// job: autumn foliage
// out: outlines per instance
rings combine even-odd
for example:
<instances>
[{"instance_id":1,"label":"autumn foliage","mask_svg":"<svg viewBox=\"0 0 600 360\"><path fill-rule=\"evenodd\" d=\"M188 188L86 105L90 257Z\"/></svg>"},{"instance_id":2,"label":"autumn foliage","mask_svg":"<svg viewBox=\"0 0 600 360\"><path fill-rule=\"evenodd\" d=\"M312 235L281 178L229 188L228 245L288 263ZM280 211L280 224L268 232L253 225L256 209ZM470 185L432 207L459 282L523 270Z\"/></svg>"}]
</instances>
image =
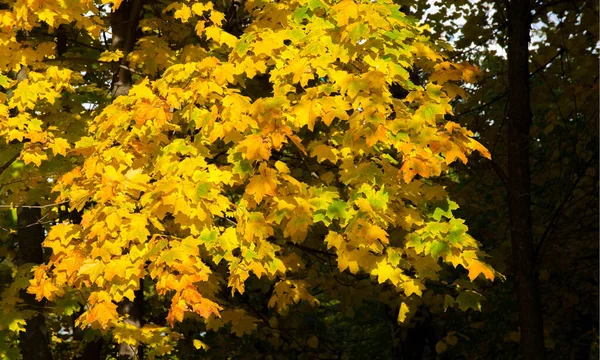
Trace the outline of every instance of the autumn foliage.
<instances>
[{"instance_id":1,"label":"autumn foliage","mask_svg":"<svg viewBox=\"0 0 600 360\"><path fill-rule=\"evenodd\" d=\"M465 63L452 63L443 48L428 38L427 27L399 11L392 1L335 1L331 0L247 1L237 11L246 13L246 22L234 29L223 5L208 1L148 2L141 9L133 50L112 48L110 16L127 1L16 1L0 13L0 135L22 171L30 174L31 182L11 185L5 203L15 207L28 204L58 204L43 209L54 222L47 225L47 261L29 270L20 268L25 281L16 282L2 294L2 330L8 339L23 330L29 313L19 309L18 290L25 287L57 317L76 314L76 326L133 346L144 345L147 356L176 355L178 341L191 341L178 324L191 320L201 333L227 328L238 336L258 332L263 337L286 337L283 323L302 303L316 310L325 303L337 302L351 308L362 301L378 301L396 312L398 322L408 324L419 307L479 309L482 297L471 282L481 275L491 281L496 276L464 222L453 215L457 207L438 180L475 151L490 155L461 124L450 121L453 99L466 96L460 83L476 81L477 69ZM132 325L117 306L141 295L154 304L165 304L165 313L150 314L142 326ZM128 92L111 100L111 73L127 70L135 84ZM277 349L318 349L318 338L307 333L288 342L272 342ZM77 35L82 50L60 53L55 41L66 28ZM359 281L362 299L350 296L342 283ZM263 301L259 310L244 297L250 289ZM449 282L445 273L455 267L462 276ZM426 73L427 81L415 84L412 72ZM197 334L192 343L197 348L208 347ZM443 284L443 293L429 284Z\"/></svg>"}]
</instances>

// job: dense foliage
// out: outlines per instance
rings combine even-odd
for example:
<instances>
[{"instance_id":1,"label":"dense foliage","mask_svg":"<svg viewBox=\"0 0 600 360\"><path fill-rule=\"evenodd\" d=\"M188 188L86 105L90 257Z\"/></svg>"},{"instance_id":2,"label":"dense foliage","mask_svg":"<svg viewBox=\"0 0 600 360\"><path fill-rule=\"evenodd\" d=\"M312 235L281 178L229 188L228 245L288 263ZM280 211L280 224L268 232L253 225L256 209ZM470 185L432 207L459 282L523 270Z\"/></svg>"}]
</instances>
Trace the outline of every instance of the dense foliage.
<instances>
[{"instance_id":1,"label":"dense foliage","mask_svg":"<svg viewBox=\"0 0 600 360\"><path fill-rule=\"evenodd\" d=\"M0 356L11 359L200 358L307 358L332 359L517 358L519 340L524 358L531 358L532 344L541 339L547 349L566 349L555 358L591 358L597 350L598 89L597 36L598 6L586 1L541 1L524 8L532 13L524 25L512 18L517 0L474 4L464 0L448 4L378 0L203 1L129 0L0 0ZM511 241L515 208L509 197L515 179L510 151L515 125L514 80L506 69L514 55L490 50L514 45L516 25L533 26L529 66L531 131L525 130L531 161L531 205L519 210L533 215L531 236L522 243L534 249L532 284L540 282L545 334L518 333L523 320L520 244ZM452 38L456 51L441 40Z\"/></svg>"},{"instance_id":2,"label":"dense foliage","mask_svg":"<svg viewBox=\"0 0 600 360\"><path fill-rule=\"evenodd\" d=\"M237 28L224 9L211 2L111 2L105 6L91 2L16 2L3 12L2 129L6 151L17 154L7 168L7 176L30 177L3 190L12 209L39 203L49 224L43 246L49 250L43 262L33 268L27 292L44 303L56 339L74 334L76 327L128 346L136 357L142 344L146 355L179 355L184 342L224 354L236 351L211 343L209 332L225 327L239 336L251 333L270 351L336 354L305 325L293 326L321 305L350 313L367 303L379 302L406 324L424 301L439 311L452 307L479 309L481 297L467 279L446 279L446 266L469 270L460 278L494 277L494 271L484 261L477 242L466 233L468 227L452 213L458 206L433 179L449 172L449 165L476 150L489 156L469 131L444 117L452 113L451 99L462 91L454 82L475 79L476 69L465 63L450 63L424 33L425 29L388 2L320 1L246 2L243 11L248 14ZM30 264L15 264L14 282L4 291L5 349L10 352L12 335L22 331L33 310L20 307L19 290L25 287ZM413 83L409 72L418 70L433 74L426 84ZM152 305L138 312L125 310L143 302ZM76 313L74 325L64 326L65 317ZM392 96L391 86L401 90L401 96ZM441 290L428 289L428 284L440 284ZM49 180L56 195L47 191Z\"/></svg>"}]
</instances>

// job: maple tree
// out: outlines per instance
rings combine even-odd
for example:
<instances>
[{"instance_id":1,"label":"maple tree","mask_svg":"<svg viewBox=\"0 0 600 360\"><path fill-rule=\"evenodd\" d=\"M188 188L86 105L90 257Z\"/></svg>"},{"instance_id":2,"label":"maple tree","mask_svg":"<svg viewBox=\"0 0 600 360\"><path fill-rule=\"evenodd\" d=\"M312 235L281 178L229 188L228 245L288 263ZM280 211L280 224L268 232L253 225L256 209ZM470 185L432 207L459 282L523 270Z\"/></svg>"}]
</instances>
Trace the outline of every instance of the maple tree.
<instances>
[{"instance_id":1,"label":"maple tree","mask_svg":"<svg viewBox=\"0 0 600 360\"><path fill-rule=\"evenodd\" d=\"M0 133L4 140L3 199L7 209L20 209L26 222L7 238L25 239L24 228L47 229L43 245L48 251L45 258L13 266L10 250L5 251L12 281L2 292L2 353L17 357L16 339L36 314L46 313L55 348L67 328L86 332L69 351L76 357L99 337L123 345L117 352L131 356L180 356L186 346L203 350L223 342L209 334L225 329L239 336L252 333L277 351L328 352L333 350L314 333L301 333L288 326L296 308L309 306L314 312L359 309L362 304L378 302L395 312L394 321L407 325L424 304L433 311L480 309L483 297L472 282L480 276L492 280L499 275L486 261L477 241L467 234L467 225L453 214L458 207L437 178L449 172L454 162L466 163L471 152L490 155L469 130L450 120L453 98L466 96L459 83L475 81L479 70L467 63L450 62L443 44L430 40L426 27L400 11L392 1L246 1L242 3L142 1L15 1L3 2L0 12ZM153 305L144 319L122 309L141 300ZM33 309L21 306L28 293L45 304ZM449 282L443 275L451 268L466 269L461 276ZM413 81L416 70L428 75L420 82ZM27 218L23 209L41 209Z\"/></svg>"}]
</instances>

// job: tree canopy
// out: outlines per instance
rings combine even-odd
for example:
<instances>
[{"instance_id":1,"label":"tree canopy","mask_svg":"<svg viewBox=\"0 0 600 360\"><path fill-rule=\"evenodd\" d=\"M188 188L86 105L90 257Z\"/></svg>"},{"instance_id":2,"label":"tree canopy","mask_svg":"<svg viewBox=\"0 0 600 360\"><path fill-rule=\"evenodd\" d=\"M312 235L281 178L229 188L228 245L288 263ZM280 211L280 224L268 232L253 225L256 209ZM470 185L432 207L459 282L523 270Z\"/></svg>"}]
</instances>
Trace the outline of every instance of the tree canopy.
<instances>
[{"instance_id":1,"label":"tree canopy","mask_svg":"<svg viewBox=\"0 0 600 360\"><path fill-rule=\"evenodd\" d=\"M512 155L503 163L519 125L514 104L506 132L503 100L515 99L514 75L507 90L504 58L474 45L477 37L515 40L515 26L473 29L484 10L469 10L466 0L451 9L442 5L436 17L418 21L429 2L403 3L389 0L191 1L134 0L0 1L0 302L0 356L12 359L197 358L415 358L466 354L458 343L469 339L467 330L493 332L494 323L479 322L489 314L514 314L510 292L525 280L502 259L507 239L503 231L523 219L534 235L512 243L515 259L525 259L521 246L530 245L531 257L553 253L559 232L576 230L558 226L564 216L578 219L579 197L597 192L597 130L589 125L597 115L598 79L583 75L597 52L589 24L594 18L587 2L578 3L579 18L561 2L529 8L549 29L564 5L564 23L585 27L584 36L566 39L556 49L555 38L544 34L530 65L525 56L523 82L541 89L532 100L532 129L519 132L525 148L531 142L533 205L515 205L512 184L530 177L515 177L515 161L529 171L529 159ZM452 17L467 20L454 51L442 38L456 28ZM553 267L532 258L529 281L537 289L538 273ZM502 322L497 336L515 340L515 323ZM474 354L507 355L479 341ZM585 215L593 235L597 211ZM577 58L565 58L559 70L556 59L577 51ZM528 337L527 330L520 337L534 344L544 336ZM572 333L594 331L583 324Z\"/></svg>"}]
</instances>

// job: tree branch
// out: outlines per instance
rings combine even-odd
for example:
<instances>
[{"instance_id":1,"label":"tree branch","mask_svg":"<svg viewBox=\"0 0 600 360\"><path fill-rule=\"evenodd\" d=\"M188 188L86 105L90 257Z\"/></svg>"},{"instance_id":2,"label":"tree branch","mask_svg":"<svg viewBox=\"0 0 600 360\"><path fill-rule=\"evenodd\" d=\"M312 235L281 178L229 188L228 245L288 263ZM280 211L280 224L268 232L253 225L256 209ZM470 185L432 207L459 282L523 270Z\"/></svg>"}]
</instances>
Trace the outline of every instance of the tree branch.
<instances>
[{"instance_id":1,"label":"tree branch","mask_svg":"<svg viewBox=\"0 0 600 360\"><path fill-rule=\"evenodd\" d=\"M20 152L19 152L16 154L3 165L0 168L0 175L17 160L20 154Z\"/></svg>"},{"instance_id":2,"label":"tree branch","mask_svg":"<svg viewBox=\"0 0 600 360\"><path fill-rule=\"evenodd\" d=\"M456 115L458 117L474 112L487 107L500 100L507 96L509 92L506 91L498 95L488 102L486 103ZM528 75L531 80L531 78L547 68L550 64L564 52L564 48L561 47L557 53L547 62Z\"/></svg>"},{"instance_id":3,"label":"tree branch","mask_svg":"<svg viewBox=\"0 0 600 360\"><path fill-rule=\"evenodd\" d=\"M597 159L597 156L595 155L579 170L579 175L575 181L570 188L569 191L563 200L556 209L553 214L540 239L537 247L535 251L536 257L538 260L538 267L541 262L539 260L539 256L545 248L548 238L551 233L555 223L556 223L562 214L563 210L569 201L572 197L574 191L577 187L579 183L584 177L585 172L589 167L593 161Z\"/></svg>"}]
</instances>

